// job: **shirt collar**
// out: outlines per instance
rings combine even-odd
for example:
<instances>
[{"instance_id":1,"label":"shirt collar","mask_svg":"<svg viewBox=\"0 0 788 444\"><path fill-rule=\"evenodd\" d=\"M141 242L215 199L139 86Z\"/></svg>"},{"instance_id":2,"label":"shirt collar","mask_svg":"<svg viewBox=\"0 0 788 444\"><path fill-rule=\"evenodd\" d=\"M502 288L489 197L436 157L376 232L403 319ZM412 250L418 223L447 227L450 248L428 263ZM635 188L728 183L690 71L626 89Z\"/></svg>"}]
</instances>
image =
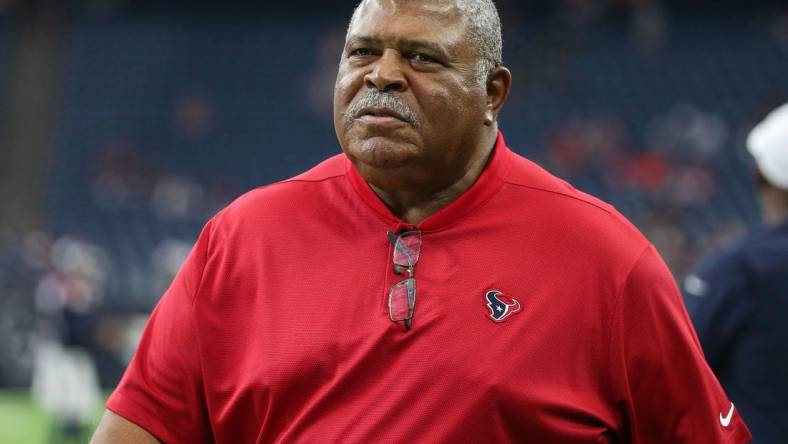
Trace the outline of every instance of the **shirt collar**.
<instances>
[{"instance_id":1,"label":"shirt collar","mask_svg":"<svg viewBox=\"0 0 788 444\"><path fill-rule=\"evenodd\" d=\"M463 194L445 207L425 219L414 227L424 231L437 231L454 224L483 204L497 192L510 168L512 153L506 145L502 134L499 130L490 161L474 184ZM371 188L347 157L345 157L347 175L354 189L364 203L389 225L412 228L415 226L403 221L392 212Z\"/></svg>"}]
</instances>

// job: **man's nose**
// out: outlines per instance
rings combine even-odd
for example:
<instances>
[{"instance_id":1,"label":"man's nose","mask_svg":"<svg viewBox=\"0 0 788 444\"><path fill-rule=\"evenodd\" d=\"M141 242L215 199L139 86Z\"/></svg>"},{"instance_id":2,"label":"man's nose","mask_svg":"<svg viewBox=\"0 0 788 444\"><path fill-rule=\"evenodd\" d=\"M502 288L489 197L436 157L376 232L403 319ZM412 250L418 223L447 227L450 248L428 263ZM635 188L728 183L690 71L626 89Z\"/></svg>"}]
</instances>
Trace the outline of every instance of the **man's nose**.
<instances>
[{"instance_id":1,"label":"man's nose","mask_svg":"<svg viewBox=\"0 0 788 444\"><path fill-rule=\"evenodd\" d=\"M370 88L375 88L383 92L401 92L407 89L407 81L404 75L401 64L403 61L401 54L397 51L388 49L384 51L378 60L374 64L373 68L365 77L365 84Z\"/></svg>"}]
</instances>

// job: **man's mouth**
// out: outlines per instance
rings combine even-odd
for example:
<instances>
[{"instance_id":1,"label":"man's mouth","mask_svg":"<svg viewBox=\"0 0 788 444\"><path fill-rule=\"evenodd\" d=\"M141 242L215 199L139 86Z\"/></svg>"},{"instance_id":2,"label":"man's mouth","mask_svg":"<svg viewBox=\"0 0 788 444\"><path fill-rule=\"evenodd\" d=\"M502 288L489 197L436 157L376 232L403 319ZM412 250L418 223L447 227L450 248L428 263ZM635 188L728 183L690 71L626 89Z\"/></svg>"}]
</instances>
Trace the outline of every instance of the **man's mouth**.
<instances>
[{"instance_id":1,"label":"man's mouth","mask_svg":"<svg viewBox=\"0 0 788 444\"><path fill-rule=\"evenodd\" d=\"M382 123L399 121L407 123L410 123L405 117L392 109L380 106L372 106L370 107L366 107L359 111L357 115L357 119L369 123Z\"/></svg>"}]
</instances>

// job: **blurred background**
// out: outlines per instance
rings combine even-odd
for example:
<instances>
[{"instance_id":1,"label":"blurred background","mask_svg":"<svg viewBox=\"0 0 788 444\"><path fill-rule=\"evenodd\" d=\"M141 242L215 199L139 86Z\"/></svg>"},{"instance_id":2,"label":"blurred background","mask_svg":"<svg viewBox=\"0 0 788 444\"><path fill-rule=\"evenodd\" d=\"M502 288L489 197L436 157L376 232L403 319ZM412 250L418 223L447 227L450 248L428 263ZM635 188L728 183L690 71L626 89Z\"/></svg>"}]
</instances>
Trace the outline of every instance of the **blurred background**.
<instances>
[{"instance_id":1,"label":"blurred background","mask_svg":"<svg viewBox=\"0 0 788 444\"><path fill-rule=\"evenodd\" d=\"M332 127L332 90L346 25L356 1L285 1L0 0L0 442L79 442L101 411L101 401L121 377L148 315L184 259L204 222L245 190L295 175L339 150ZM703 254L760 222L751 163L743 145L746 134L769 110L788 100L788 1L560 0L498 0L504 28L504 63L514 72L514 88L500 121L510 146L581 189L614 204L656 244L681 284Z\"/></svg>"}]
</instances>

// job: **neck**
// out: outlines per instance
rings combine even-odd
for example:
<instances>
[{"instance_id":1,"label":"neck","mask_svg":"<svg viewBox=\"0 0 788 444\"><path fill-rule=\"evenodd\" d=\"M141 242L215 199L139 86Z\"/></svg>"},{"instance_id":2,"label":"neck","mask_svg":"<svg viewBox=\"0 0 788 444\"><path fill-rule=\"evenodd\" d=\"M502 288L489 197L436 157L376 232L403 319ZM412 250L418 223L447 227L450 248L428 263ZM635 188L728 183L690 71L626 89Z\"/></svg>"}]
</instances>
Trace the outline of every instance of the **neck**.
<instances>
[{"instance_id":1,"label":"neck","mask_svg":"<svg viewBox=\"0 0 788 444\"><path fill-rule=\"evenodd\" d=\"M445 207L465 193L477 180L491 159L495 143L495 138L491 141L485 140L485 151L474 157L468 165L463 175L453 182L435 192L423 192L428 187L416 186L405 189L384 189L370 183L371 188L378 196L392 211L396 215L405 222L415 225Z\"/></svg>"},{"instance_id":2,"label":"neck","mask_svg":"<svg viewBox=\"0 0 788 444\"><path fill-rule=\"evenodd\" d=\"M762 216L765 224L769 226L777 226L783 224L788 218L788 192L783 191L775 188L769 188L761 191L762 205Z\"/></svg>"}]
</instances>

